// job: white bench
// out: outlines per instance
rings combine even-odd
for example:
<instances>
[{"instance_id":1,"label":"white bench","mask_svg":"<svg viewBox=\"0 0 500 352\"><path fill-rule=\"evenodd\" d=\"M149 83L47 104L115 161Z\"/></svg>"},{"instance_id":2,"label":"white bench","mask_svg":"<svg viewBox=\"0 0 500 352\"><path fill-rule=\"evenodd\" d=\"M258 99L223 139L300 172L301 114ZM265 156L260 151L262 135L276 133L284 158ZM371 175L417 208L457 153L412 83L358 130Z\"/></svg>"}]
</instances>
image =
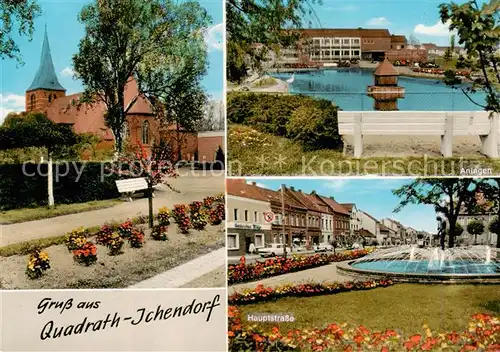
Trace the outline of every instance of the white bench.
<instances>
[{"instance_id":1,"label":"white bench","mask_svg":"<svg viewBox=\"0 0 500 352\"><path fill-rule=\"evenodd\" d=\"M145 178L134 178L130 179L119 180L115 181L119 193L123 193L127 195L129 201L133 201L131 197L134 192L141 191L145 192L148 188L147 182ZM152 196L154 197L154 192Z\"/></svg>"},{"instance_id":2,"label":"white bench","mask_svg":"<svg viewBox=\"0 0 500 352\"><path fill-rule=\"evenodd\" d=\"M481 141L481 153L489 157L495 158L499 156L500 128L499 115L481 111L471 112L446 112L424 111L338 111L338 124L339 134L343 136L354 136L354 158L361 158L363 150L363 136L367 135L390 136L441 136L441 154L446 157L451 157L453 148L453 136L479 136Z\"/></svg>"}]
</instances>

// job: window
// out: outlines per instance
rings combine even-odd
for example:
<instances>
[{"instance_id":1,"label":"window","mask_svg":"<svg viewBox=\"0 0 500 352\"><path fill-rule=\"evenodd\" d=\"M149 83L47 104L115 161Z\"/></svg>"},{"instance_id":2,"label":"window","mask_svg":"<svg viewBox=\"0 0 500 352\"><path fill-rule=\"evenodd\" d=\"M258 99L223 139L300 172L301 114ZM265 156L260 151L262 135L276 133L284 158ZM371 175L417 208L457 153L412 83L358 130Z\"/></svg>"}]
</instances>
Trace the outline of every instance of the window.
<instances>
[{"instance_id":1,"label":"window","mask_svg":"<svg viewBox=\"0 0 500 352\"><path fill-rule=\"evenodd\" d=\"M238 209L235 208L234 211L234 221L238 221Z\"/></svg>"},{"instance_id":2,"label":"window","mask_svg":"<svg viewBox=\"0 0 500 352\"><path fill-rule=\"evenodd\" d=\"M244 214L245 222L248 222L248 210L245 210Z\"/></svg>"},{"instance_id":3,"label":"window","mask_svg":"<svg viewBox=\"0 0 500 352\"><path fill-rule=\"evenodd\" d=\"M330 39L325 39L324 42L325 45L329 45L330 43Z\"/></svg>"},{"instance_id":4,"label":"window","mask_svg":"<svg viewBox=\"0 0 500 352\"><path fill-rule=\"evenodd\" d=\"M348 56L350 55L350 51L348 50L344 50L343 53L343 55Z\"/></svg>"},{"instance_id":5,"label":"window","mask_svg":"<svg viewBox=\"0 0 500 352\"><path fill-rule=\"evenodd\" d=\"M349 45L350 41L349 39L343 39L343 45Z\"/></svg>"},{"instance_id":6,"label":"window","mask_svg":"<svg viewBox=\"0 0 500 352\"><path fill-rule=\"evenodd\" d=\"M263 248L264 246L264 234L255 234L255 247L258 248Z\"/></svg>"},{"instance_id":7,"label":"window","mask_svg":"<svg viewBox=\"0 0 500 352\"><path fill-rule=\"evenodd\" d=\"M227 249L230 250L238 250L239 248L239 235L237 234L229 234L228 232L227 239Z\"/></svg>"},{"instance_id":8,"label":"window","mask_svg":"<svg viewBox=\"0 0 500 352\"><path fill-rule=\"evenodd\" d=\"M360 51L358 50L354 50L353 53L353 55L358 56L360 55Z\"/></svg>"},{"instance_id":9,"label":"window","mask_svg":"<svg viewBox=\"0 0 500 352\"><path fill-rule=\"evenodd\" d=\"M52 94L49 94L48 99L49 104L52 100Z\"/></svg>"},{"instance_id":10,"label":"window","mask_svg":"<svg viewBox=\"0 0 500 352\"><path fill-rule=\"evenodd\" d=\"M340 50L335 50L334 53L335 56L340 56Z\"/></svg>"},{"instance_id":11,"label":"window","mask_svg":"<svg viewBox=\"0 0 500 352\"><path fill-rule=\"evenodd\" d=\"M34 110L35 108L35 96L33 93L30 97L30 110Z\"/></svg>"},{"instance_id":12,"label":"window","mask_svg":"<svg viewBox=\"0 0 500 352\"><path fill-rule=\"evenodd\" d=\"M149 121L144 121L142 127L142 143L145 144L149 144Z\"/></svg>"},{"instance_id":13,"label":"window","mask_svg":"<svg viewBox=\"0 0 500 352\"><path fill-rule=\"evenodd\" d=\"M257 222L255 223L259 222L258 217L258 213L256 210L254 213L254 222Z\"/></svg>"},{"instance_id":14,"label":"window","mask_svg":"<svg viewBox=\"0 0 500 352\"><path fill-rule=\"evenodd\" d=\"M359 39L352 39L352 44L357 45L361 44L360 43Z\"/></svg>"},{"instance_id":15,"label":"window","mask_svg":"<svg viewBox=\"0 0 500 352\"><path fill-rule=\"evenodd\" d=\"M335 45L339 45L340 43L340 39L334 39L333 41Z\"/></svg>"}]
</instances>

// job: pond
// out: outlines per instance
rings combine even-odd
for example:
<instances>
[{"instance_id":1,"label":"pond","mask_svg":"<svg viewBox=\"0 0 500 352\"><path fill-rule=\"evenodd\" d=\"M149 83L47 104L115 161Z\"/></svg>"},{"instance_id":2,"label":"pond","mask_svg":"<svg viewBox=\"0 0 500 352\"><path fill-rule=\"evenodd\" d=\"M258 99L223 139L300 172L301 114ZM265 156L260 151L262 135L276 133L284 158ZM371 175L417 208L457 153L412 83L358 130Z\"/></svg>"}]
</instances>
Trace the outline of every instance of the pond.
<instances>
[{"instance_id":1,"label":"pond","mask_svg":"<svg viewBox=\"0 0 500 352\"><path fill-rule=\"evenodd\" d=\"M293 94L302 94L331 100L344 110L351 111L372 111L374 100L366 95L367 86L374 84L373 70L365 69L354 69L332 69L309 72L296 73L295 78L288 91ZM399 76L398 85L405 88L405 98L398 100L398 110L415 111L479 111L483 109L471 102L460 90L449 87L439 80L420 78L407 77ZM473 95L474 100L483 105L485 101L485 95L482 91ZM291 78L292 73L275 73L273 77L286 80Z\"/></svg>"}]
</instances>

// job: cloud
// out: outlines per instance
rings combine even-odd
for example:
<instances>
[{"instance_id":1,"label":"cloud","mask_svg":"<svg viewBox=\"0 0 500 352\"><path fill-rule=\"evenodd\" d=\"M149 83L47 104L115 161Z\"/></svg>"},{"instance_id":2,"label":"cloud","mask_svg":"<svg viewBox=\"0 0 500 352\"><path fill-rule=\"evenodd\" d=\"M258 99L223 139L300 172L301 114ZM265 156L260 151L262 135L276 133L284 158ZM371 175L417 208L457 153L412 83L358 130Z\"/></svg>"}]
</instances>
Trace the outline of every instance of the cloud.
<instances>
[{"instance_id":1,"label":"cloud","mask_svg":"<svg viewBox=\"0 0 500 352\"><path fill-rule=\"evenodd\" d=\"M14 112L20 112L25 110L25 95L18 95L10 93L5 94L0 94L0 125L4 119L9 113Z\"/></svg>"},{"instance_id":2,"label":"cloud","mask_svg":"<svg viewBox=\"0 0 500 352\"><path fill-rule=\"evenodd\" d=\"M440 21L437 22L437 23L431 26L427 26L423 24L417 24L414 29L414 33L430 36L449 36L450 34L449 26L450 22L448 22L444 24Z\"/></svg>"},{"instance_id":3,"label":"cloud","mask_svg":"<svg viewBox=\"0 0 500 352\"><path fill-rule=\"evenodd\" d=\"M341 12L355 11L359 10L359 7L354 5L346 5L342 6L334 6L326 7L322 8L322 10L329 11L343 11Z\"/></svg>"},{"instance_id":4,"label":"cloud","mask_svg":"<svg viewBox=\"0 0 500 352\"><path fill-rule=\"evenodd\" d=\"M350 181L346 179L334 179L324 183L323 186L324 187L328 189L330 189L336 192L340 192L344 191L346 187L348 187Z\"/></svg>"},{"instance_id":5,"label":"cloud","mask_svg":"<svg viewBox=\"0 0 500 352\"><path fill-rule=\"evenodd\" d=\"M75 72L71 67L66 67L61 71L61 75L66 77L70 77L74 76Z\"/></svg>"},{"instance_id":6,"label":"cloud","mask_svg":"<svg viewBox=\"0 0 500 352\"><path fill-rule=\"evenodd\" d=\"M388 25L391 23L387 18L383 17L377 17L369 20L366 24L367 25L373 26Z\"/></svg>"},{"instance_id":7,"label":"cloud","mask_svg":"<svg viewBox=\"0 0 500 352\"><path fill-rule=\"evenodd\" d=\"M214 25L207 28L205 32L205 41L207 45L209 50L223 50L224 45L223 42L223 35L224 27L222 23L221 23Z\"/></svg>"}]
</instances>

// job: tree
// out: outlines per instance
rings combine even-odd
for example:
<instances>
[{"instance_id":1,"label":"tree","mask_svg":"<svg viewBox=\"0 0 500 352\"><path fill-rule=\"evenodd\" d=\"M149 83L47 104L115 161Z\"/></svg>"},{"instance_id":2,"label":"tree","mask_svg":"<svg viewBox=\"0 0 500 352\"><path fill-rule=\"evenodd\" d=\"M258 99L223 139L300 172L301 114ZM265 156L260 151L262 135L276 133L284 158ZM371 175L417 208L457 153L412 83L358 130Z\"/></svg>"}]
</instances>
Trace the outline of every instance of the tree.
<instances>
[{"instance_id":1,"label":"tree","mask_svg":"<svg viewBox=\"0 0 500 352\"><path fill-rule=\"evenodd\" d=\"M445 83L453 87L461 89L468 99L485 110L500 113L500 74L499 70L500 60L497 50L498 40L500 36L500 29L498 25L498 14L500 10L500 0L491 0L479 6L476 0L472 0L460 5L455 3L445 4L440 5L440 15L442 23L450 23L449 27L450 31L456 31L459 39L458 43L464 47L472 64L472 68L480 73L479 77L474 79L471 86L460 85L461 81L451 69L446 76ZM486 94L486 105L480 104L472 98L472 94L482 89Z\"/></svg>"},{"instance_id":2,"label":"tree","mask_svg":"<svg viewBox=\"0 0 500 352\"><path fill-rule=\"evenodd\" d=\"M411 34L408 39L408 43L409 45L418 46L420 45L420 41L418 39L414 34Z\"/></svg>"},{"instance_id":3,"label":"tree","mask_svg":"<svg viewBox=\"0 0 500 352\"><path fill-rule=\"evenodd\" d=\"M496 213L496 218L497 224L500 217L500 178L482 178L478 184L478 190L483 197L485 202L490 203L477 208L476 212L485 214L488 213ZM495 227L495 220L493 220L490 225L490 232L497 234L497 240L496 247L500 249L500 235L497 228L491 229L491 226Z\"/></svg>"},{"instance_id":4,"label":"tree","mask_svg":"<svg viewBox=\"0 0 500 352\"><path fill-rule=\"evenodd\" d=\"M36 112L31 112L13 116L9 116L0 127L0 150L5 150L18 148L39 147L43 147L47 149L48 159L48 202L49 206L54 206L52 164L52 160L54 153L63 151L65 147L72 146L79 143L79 137L72 130L69 126L57 124L47 118L44 114Z\"/></svg>"},{"instance_id":5,"label":"tree","mask_svg":"<svg viewBox=\"0 0 500 352\"><path fill-rule=\"evenodd\" d=\"M225 118L224 109L222 102L215 100L209 101L206 109L205 110L205 114L203 119L199 123L197 127L198 131L224 131L224 122Z\"/></svg>"},{"instance_id":6,"label":"tree","mask_svg":"<svg viewBox=\"0 0 500 352\"><path fill-rule=\"evenodd\" d=\"M294 29L302 27L304 16L309 14L318 19L311 4L322 2L317 0L305 0L287 1L283 0L258 2L253 0L227 0L226 5L226 24L227 42L226 47L227 59L226 68L228 81L240 82L247 77L250 71L260 70L262 62L267 61L270 51L279 52L280 48L293 46L299 37Z\"/></svg>"},{"instance_id":7,"label":"tree","mask_svg":"<svg viewBox=\"0 0 500 352\"><path fill-rule=\"evenodd\" d=\"M483 223L482 222L477 220L474 220L467 224L467 232L472 235L474 235L474 244L477 244L477 236L483 234L484 232L485 227Z\"/></svg>"},{"instance_id":8,"label":"tree","mask_svg":"<svg viewBox=\"0 0 500 352\"><path fill-rule=\"evenodd\" d=\"M467 178L460 179L458 178L428 178L424 179L417 179L393 191L393 194L401 198L400 202L394 211L398 213L401 209L410 204L425 204L434 206L436 212L444 215L447 219L449 224L448 233L448 244L449 248L454 247L457 225L457 220L460 213L474 201L474 192L475 184L473 179ZM440 236L445 236L447 232L443 232ZM442 244L444 244L443 237L441 237Z\"/></svg>"},{"instance_id":9,"label":"tree","mask_svg":"<svg viewBox=\"0 0 500 352\"><path fill-rule=\"evenodd\" d=\"M489 229L491 233L495 233L497 236L497 241L496 248L500 248L500 217L496 216L490 223L489 225Z\"/></svg>"},{"instance_id":10,"label":"tree","mask_svg":"<svg viewBox=\"0 0 500 352\"><path fill-rule=\"evenodd\" d=\"M142 93L152 95L169 87L170 79L177 70L176 63L183 58L177 51L180 42L186 42L186 33L192 34L200 31L199 26L193 25L199 22L198 16L206 17L206 11L189 12L193 7L192 1L176 4L168 0L110 0L108 1L98 1L85 6L78 17L85 27L85 36L80 40L78 53L72 57L76 76L83 81L84 93L80 102L84 103L103 102L106 107L105 122L114 134L116 151L121 153L123 146L123 127L127 114ZM138 78L139 93L126 104L125 100L125 87L131 78ZM160 80L156 76L154 81L144 84L139 80L145 76L140 71L150 73L155 68L151 66L160 66L165 72L160 76L165 79ZM149 90L145 91L146 86Z\"/></svg>"},{"instance_id":11,"label":"tree","mask_svg":"<svg viewBox=\"0 0 500 352\"><path fill-rule=\"evenodd\" d=\"M455 53L456 38L455 34L452 34L450 37L450 46L451 56L453 57Z\"/></svg>"},{"instance_id":12,"label":"tree","mask_svg":"<svg viewBox=\"0 0 500 352\"><path fill-rule=\"evenodd\" d=\"M0 23L0 58L5 58L16 59L18 63L22 63L19 48L15 42L12 33L16 23L19 27L16 33L21 36L27 36L30 41L34 32L34 27L35 19L41 14L41 9L35 0L2 0L0 3L0 18L2 19Z\"/></svg>"}]
</instances>

